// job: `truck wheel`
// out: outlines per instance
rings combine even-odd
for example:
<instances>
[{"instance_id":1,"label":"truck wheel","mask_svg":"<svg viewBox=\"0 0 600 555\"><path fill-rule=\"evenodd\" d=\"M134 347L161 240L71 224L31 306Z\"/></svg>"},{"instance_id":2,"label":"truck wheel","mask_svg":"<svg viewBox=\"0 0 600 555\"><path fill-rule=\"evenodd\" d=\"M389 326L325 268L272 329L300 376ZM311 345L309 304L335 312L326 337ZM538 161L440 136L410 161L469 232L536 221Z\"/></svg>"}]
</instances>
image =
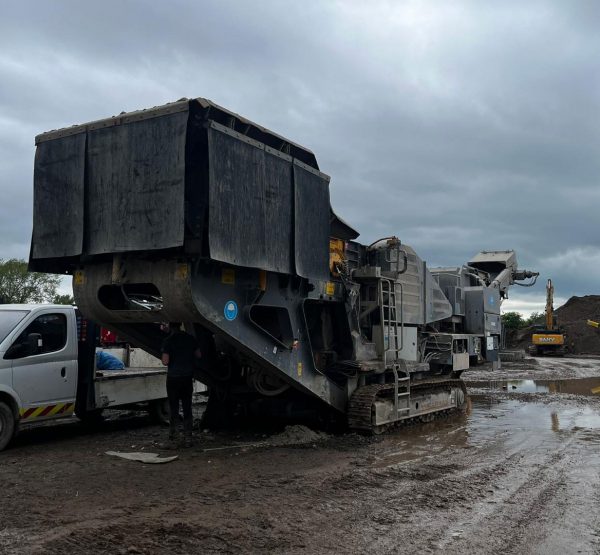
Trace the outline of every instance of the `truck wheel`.
<instances>
[{"instance_id":1,"label":"truck wheel","mask_svg":"<svg viewBox=\"0 0 600 555\"><path fill-rule=\"evenodd\" d=\"M168 399L159 399L150 402L148 406L148 412L150 416L152 421L157 424L165 425L169 425L170 419L170 411L169 406Z\"/></svg>"},{"instance_id":2,"label":"truck wheel","mask_svg":"<svg viewBox=\"0 0 600 555\"><path fill-rule=\"evenodd\" d=\"M13 437L15 430L15 419L11 408L5 403L0 401L0 452L6 447Z\"/></svg>"}]
</instances>

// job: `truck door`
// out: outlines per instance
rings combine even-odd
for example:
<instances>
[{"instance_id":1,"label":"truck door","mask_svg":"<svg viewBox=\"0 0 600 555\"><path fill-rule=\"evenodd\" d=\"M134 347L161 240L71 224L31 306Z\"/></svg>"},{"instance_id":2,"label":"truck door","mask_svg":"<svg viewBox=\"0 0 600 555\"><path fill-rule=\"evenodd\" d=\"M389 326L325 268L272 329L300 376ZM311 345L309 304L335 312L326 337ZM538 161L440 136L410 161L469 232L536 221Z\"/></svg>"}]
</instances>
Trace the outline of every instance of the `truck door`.
<instances>
[{"instance_id":1,"label":"truck door","mask_svg":"<svg viewBox=\"0 0 600 555\"><path fill-rule=\"evenodd\" d=\"M20 397L23 404L21 418L26 421L44 419L69 414L73 412L77 381L76 342L74 331L69 332L72 323L65 312L49 311L37 315L21 332L7 353L12 359L12 367L13 387ZM35 339L33 350L31 346L31 338Z\"/></svg>"}]
</instances>

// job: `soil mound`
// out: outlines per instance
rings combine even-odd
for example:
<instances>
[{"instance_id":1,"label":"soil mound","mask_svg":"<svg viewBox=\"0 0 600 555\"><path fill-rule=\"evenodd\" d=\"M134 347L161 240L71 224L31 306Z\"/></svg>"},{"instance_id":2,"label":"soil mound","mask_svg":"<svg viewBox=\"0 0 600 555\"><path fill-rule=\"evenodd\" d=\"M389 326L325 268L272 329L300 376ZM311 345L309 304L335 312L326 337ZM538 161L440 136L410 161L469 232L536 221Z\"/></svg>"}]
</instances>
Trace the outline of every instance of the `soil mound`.
<instances>
[{"instance_id":1,"label":"soil mound","mask_svg":"<svg viewBox=\"0 0 600 555\"><path fill-rule=\"evenodd\" d=\"M556 310L558 324L564 329L567 335L567 339L571 352L577 354L600 353L600 329L594 328L586 324L588 319L596 321L600 321L600 295L587 295L580 297L573 296L562 306Z\"/></svg>"},{"instance_id":2,"label":"soil mound","mask_svg":"<svg viewBox=\"0 0 600 555\"><path fill-rule=\"evenodd\" d=\"M531 337L534 329L533 325L528 327L522 328L517 330L511 329L506 329L505 334L506 332L506 347L512 349L518 349L527 350L529 343L530 345Z\"/></svg>"},{"instance_id":3,"label":"soil mound","mask_svg":"<svg viewBox=\"0 0 600 555\"><path fill-rule=\"evenodd\" d=\"M556 310L557 322L567 336L567 342L570 354L600 354L600 329L593 328L586 323L588 319L600 322L600 295L587 295L581 297L573 296L563 305ZM528 327L518 330L511 330L507 335L507 345L513 348L527 348L535 327Z\"/></svg>"},{"instance_id":4,"label":"soil mound","mask_svg":"<svg viewBox=\"0 0 600 555\"><path fill-rule=\"evenodd\" d=\"M284 431L269 438L268 443L273 446L301 445L308 443L314 443L325 440L329 437L326 433L314 431L303 425L290 425L285 428Z\"/></svg>"},{"instance_id":5,"label":"soil mound","mask_svg":"<svg viewBox=\"0 0 600 555\"><path fill-rule=\"evenodd\" d=\"M555 311L559 320L565 322L572 322L590 319L596 321L600 321L600 295L587 295L581 297L573 296L563 305Z\"/></svg>"}]
</instances>

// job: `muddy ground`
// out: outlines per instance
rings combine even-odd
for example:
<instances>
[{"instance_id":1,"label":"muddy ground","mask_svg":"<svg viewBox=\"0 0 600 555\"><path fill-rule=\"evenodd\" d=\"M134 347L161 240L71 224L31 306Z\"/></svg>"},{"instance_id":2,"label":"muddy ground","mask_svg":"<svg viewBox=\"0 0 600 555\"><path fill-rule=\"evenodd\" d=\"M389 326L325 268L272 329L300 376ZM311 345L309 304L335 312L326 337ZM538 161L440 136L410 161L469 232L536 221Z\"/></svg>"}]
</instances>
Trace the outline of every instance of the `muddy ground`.
<instances>
[{"instance_id":1,"label":"muddy ground","mask_svg":"<svg viewBox=\"0 0 600 555\"><path fill-rule=\"evenodd\" d=\"M120 415L93 433L74 422L24 432L10 449L0 454L0 552L11 553L407 553L600 553L600 399L592 391L600 385L600 360L564 358L510 364L493 374L486 368L467 374L472 389L468 412L446 421L406 428L384 437L368 438L356 435L324 436L297 429L276 436L199 433L196 447L179 452L179 460L155 466L111 457L105 451L157 451L155 444L165 433L142 416Z\"/></svg>"}]
</instances>

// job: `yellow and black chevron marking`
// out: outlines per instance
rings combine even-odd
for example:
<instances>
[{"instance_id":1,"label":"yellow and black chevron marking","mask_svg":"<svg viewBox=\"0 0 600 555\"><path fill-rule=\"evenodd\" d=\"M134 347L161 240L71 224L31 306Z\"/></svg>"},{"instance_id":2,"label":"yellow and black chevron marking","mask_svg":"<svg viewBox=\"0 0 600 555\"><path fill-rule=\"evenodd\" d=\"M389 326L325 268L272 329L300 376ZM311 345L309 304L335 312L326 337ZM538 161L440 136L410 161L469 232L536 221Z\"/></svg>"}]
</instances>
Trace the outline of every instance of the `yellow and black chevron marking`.
<instances>
[{"instance_id":1,"label":"yellow and black chevron marking","mask_svg":"<svg viewBox=\"0 0 600 555\"><path fill-rule=\"evenodd\" d=\"M36 418L46 417L58 415L67 415L73 412L74 408L74 403L59 403L51 405L34 407L25 409L21 409L20 414L22 420L32 420Z\"/></svg>"}]
</instances>

